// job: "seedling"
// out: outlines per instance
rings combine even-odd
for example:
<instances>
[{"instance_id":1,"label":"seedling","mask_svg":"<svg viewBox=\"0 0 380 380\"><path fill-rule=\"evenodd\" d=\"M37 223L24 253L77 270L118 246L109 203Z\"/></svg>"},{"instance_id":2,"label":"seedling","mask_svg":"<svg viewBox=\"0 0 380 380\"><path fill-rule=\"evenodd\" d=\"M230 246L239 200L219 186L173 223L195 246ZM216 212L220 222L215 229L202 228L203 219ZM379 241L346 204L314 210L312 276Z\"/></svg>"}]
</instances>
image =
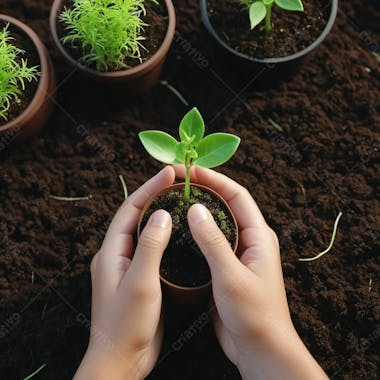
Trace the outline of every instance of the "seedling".
<instances>
[{"instance_id":1,"label":"seedling","mask_svg":"<svg viewBox=\"0 0 380 380\"><path fill-rule=\"evenodd\" d=\"M239 0L242 5L246 6L248 10L251 27L252 30L265 19L265 28L267 33L270 33L272 30L271 13L272 15L272 7L274 3L279 7L285 10L292 11L298 11L302 12L304 8L301 0L243 0Z\"/></svg>"},{"instance_id":2,"label":"seedling","mask_svg":"<svg viewBox=\"0 0 380 380\"><path fill-rule=\"evenodd\" d=\"M139 137L143 145L149 154L157 160L167 164L184 164L186 169L184 197L188 203L190 200L190 170L192 165L195 165L207 168L212 168L221 165L230 159L236 151L240 142L240 138L234 135L226 133L214 133L204 137L205 129L203 118L197 109L193 107L183 118L179 126L179 132L180 140L179 142L172 136L164 132L156 130L143 131L139 133Z\"/></svg>"},{"instance_id":3,"label":"seedling","mask_svg":"<svg viewBox=\"0 0 380 380\"><path fill-rule=\"evenodd\" d=\"M19 57L25 53L22 49L18 48L10 42L15 39L10 34L9 29L9 24L6 24L4 28L0 32L0 113L0 119L8 120L7 114L12 103L13 102L19 103L21 94L25 89L25 81L31 82L39 77L39 73L37 67L28 67L27 59Z\"/></svg>"},{"instance_id":4,"label":"seedling","mask_svg":"<svg viewBox=\"0 0 380 380\"><path fill-rule=\"evenodd\" d=\"M68 34L62 38L63 44L70 44L74 49L80 47L86 53L78 60L87 66L95 65L98 71L115 71L129 67L125 62L127 58L135 59L141 62L141 49L144 48L141 42L145 38L141 35L146 24L141 19L146 13L143 0L74 0L71 8L64 8L58 19L64 24Z\"/></svg>"}]
</instances>

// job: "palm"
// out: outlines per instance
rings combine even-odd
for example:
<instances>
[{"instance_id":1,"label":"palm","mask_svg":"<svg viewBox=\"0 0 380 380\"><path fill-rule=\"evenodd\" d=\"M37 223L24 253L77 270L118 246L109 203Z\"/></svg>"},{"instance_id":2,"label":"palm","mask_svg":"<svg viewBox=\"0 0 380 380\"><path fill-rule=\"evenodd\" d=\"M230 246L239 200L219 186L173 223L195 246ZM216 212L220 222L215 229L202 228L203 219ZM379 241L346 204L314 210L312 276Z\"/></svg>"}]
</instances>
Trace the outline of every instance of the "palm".
<instances>
[{"instance_id":1,"label":"palm","mask_svg":"<svg viewBox=\"0 0 380 380\"><path fill-rule=\"evenodd\" d=\"M215 309L214 321L214 325L216 334L219 342L224 352L230 361L236 364L238 355L236 347L227 328L224 325Z\"/></svg>"}]
</instances>

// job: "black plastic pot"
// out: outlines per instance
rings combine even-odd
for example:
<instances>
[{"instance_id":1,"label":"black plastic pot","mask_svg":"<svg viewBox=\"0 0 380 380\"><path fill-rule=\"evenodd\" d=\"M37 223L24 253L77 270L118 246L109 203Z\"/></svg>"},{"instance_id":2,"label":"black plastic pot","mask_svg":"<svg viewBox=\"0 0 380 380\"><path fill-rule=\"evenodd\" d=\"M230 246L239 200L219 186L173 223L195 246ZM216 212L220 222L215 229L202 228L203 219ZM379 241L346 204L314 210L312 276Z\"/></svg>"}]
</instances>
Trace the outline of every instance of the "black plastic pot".
<instances>
[{"instance_id":1,"label":"black plastic pot","mask_svg":"<svg viewBox=\"0 0 380 380\"><path fill-rule=\"evenodd\" d=\"M201 20L209 35L216 46L219 60L223 61L227 58L233 65L239 65L239 71L245 74L249 71L252 78L256 83L264 83L267 85L285 78L290 74L296 70L301 62L322 43L332 29L336 18L338 7L338 0L326 0L326 4L330 5L330 11L326 26L318 38L310 45L306 48L294 54L285 57L261 59L249 56L237 51L230 46L218 35L210 21L207 10L207 0L200 0Z\"/></svg>"}]
</instances>

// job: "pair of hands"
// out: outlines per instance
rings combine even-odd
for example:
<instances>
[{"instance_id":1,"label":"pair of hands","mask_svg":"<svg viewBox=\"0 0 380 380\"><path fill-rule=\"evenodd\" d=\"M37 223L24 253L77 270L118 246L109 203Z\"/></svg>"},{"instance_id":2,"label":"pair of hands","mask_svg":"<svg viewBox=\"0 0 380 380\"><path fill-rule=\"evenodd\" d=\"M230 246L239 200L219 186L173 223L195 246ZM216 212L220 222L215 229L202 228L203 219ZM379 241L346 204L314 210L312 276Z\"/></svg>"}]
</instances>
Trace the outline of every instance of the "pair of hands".
<instances>
[{"instance_id":1,"label":"pair of hands","mask_svg":"<svg viewBox=\"0 0 380 380\"><path fill-rule=\"evenodd\" d=\"M227 201L236 217L240 232L240 259L234 255L229 244L206 208L197 204L191 207L188 214L188 221L192 235L207 260L211 270L215 307L213 313L214 326L219 341L228 358L236 365L244 379L327 379L325 374L303 344L292 324L288 308L281 267L278 241L275 233L267 225L258 207L247 190L227 177L211 170L193 166L191 175L193 182L211 187ZM160 260L171 236L171 217L165 210L159 210L153 213L141 235L135 251L133 245L133 238L143 206L152 195L173 183L176 176L184 178L184 166L168 166L147 182L128 198L119 209L110 226L100 251L96 254L91 264L92 286L92 315L90 341L87 351L75 376L75 380L88 379L97 380L144 379L154 367L160 352L163 337L162 298L159 274Z\"/></svg>"}]
</instances>

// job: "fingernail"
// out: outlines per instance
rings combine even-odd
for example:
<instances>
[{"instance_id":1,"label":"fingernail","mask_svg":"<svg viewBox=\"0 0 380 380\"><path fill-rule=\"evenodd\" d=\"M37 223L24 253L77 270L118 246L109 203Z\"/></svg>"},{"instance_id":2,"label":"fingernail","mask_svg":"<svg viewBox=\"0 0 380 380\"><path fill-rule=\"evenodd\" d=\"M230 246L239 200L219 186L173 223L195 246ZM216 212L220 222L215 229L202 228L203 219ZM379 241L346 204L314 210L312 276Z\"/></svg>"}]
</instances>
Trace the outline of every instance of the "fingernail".
<instances>
[{"instance_id":1,"label":"fingernail","mask_svg":"<svg viewBox=\"0 0 380 380\"><path fill-rule=\"evenodd\" d=\"M209 213L208 211L203 205L199 204L195 204L190 208L189 213L189 221L193 224L197 224L209 218Z\"/></svg>"},{"instance_id":2,"label":"fingernail","mask_svg":"<svg viewBox=\"0 0 380 380\"><path fill-rule=\"evenodd\" d=\"M149 224L153 226L158 226L163 228L167 228L170 222L170 214L164 210L159 210L155 212L154 212L150 218L150 220Z\"/></svg>"},{"instance_id":3,"label":"fingernail","mask_svg":"<svg viewBox=\"0 0 380 380\"><path fill-rule=\"evenodd\" d=\"M169 167L171 166L167 165L160 171L162 173L168 170L168 168L171 168Z\"/></svg>"}]
</instances>

